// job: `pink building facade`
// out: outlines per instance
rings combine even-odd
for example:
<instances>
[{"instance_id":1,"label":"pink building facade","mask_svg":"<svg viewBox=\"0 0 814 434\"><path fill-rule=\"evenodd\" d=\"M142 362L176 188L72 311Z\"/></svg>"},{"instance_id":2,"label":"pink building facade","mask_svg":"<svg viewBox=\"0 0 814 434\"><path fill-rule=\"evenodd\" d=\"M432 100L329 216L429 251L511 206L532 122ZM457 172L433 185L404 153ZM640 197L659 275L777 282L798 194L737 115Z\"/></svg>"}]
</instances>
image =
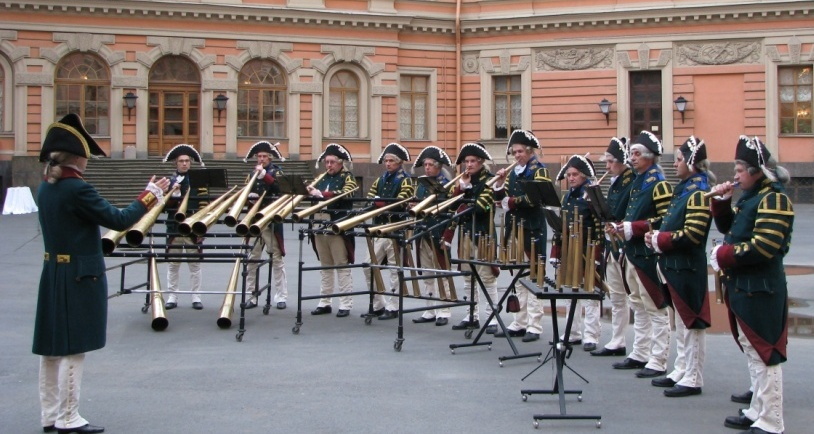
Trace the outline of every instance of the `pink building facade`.
<instances>
[{"instance_id":1,"label":"pink building facade","mask_svg":"<svg viewBox=\"0 0 814 434\"><path fill-rule=\"evenodd\" d=\"M3 2L0 35L0 169L4 187L26 184L12 176L12 167L37 155L48 125L67 111L79 112L111 158L156 158L178 143L194 144L209 160L241 158L256 140L280 141L283 152L296 159L313 160L328 142L342 143L352 151L359 171L368 176L379 171L373 162L388 142L399 142L415 153L429 144L441 147L454 156L463 142L478 141L488 145L498 163L504 163L506 138L514 128L531 129L542 141L545 161L555 167L572 153L600 155L612 136L631 136L646 128L661 137L668 155L692 133L706 141L720 176L728 177L738 135L759 135L793 175L792 194L798 200L814 202L814 133L812 129L812 69L814 54L814 1L588 1L352 0L87 1L70 3L45 0ZM599 108L603 100L610 104L607 116ZM687 101L681 113L674 101Z\"/></svg>"}]
</instances>

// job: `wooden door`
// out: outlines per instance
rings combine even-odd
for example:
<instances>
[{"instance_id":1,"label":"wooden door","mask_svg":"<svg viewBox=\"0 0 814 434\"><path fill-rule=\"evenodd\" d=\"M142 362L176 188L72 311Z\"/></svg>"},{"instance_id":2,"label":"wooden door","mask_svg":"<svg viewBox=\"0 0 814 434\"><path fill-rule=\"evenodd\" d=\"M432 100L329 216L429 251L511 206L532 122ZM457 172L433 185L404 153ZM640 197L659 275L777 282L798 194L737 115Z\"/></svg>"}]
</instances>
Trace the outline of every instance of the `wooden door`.
<instances>
[{"instance_id":1,"label":"wooden door","mask_svg":"<svg viewBox=\"0 0 814 434\"><path fill-rule=\"evenodd\" d=\"M163 156L175 145L183 143L199 148L200 102L200 92L198 87L172 86L174 87L166 87L150 88L149 96L148 156Z\"/></svg>"},{"instance_id":2,"label":"wooden door","mask_svg":"<svg viewBox=\"0 0 814 434\"><path fill-rule=\"evenodd\" d=\"M636 137L641 131L650 131L661 140L662 136L662 96L661 75L661 71L639 71L630 73L630 104L631 110L630 127L630 133L631 137Z\"/></svg>"}]
</instances>

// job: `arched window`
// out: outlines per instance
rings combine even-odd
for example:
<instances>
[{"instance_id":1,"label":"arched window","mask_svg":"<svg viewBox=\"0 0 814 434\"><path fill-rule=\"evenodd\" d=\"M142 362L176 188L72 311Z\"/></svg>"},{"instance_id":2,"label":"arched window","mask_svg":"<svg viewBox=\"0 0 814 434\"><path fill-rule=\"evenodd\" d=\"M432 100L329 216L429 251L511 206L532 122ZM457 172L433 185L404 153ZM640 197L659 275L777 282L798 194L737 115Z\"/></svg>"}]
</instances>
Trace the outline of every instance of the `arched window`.
<instances>
[{"instance_id":1,"label":"arched window","mask_svg":"<svg viewBox=\"0 0 814 434\"><path fill-rule=\"evenodd\" d=\"M329 127L328 136L332 138L351 137L355 138L359 136L359 100L360 88L359 81L356 75L350 71L342 70L332 76L329 83L330 92L329 97Z\"/></svg>"},{"instance_id":2,"label":"arched window","mask_svg":"<svg viewBox=\"0 0 814 434\"><path fill-rule=\"evenodd\" d=\"M286 134L286 96L287 92L286 79L282 68L273 61L265 59L257 59L249 62L240 70L238 85L238 116L237 132L238 136L248 136L272 138L284 138Z\"/></svg>"},{"instance_id":3,"label":"arched window","mask_svg":"<svg viewBox=\"0 0 814 434\"><path fill-rule=\"evenodd\" d=\"M69 113L75 113L79 115L89 133L93 135L109 135L110 75L108 68L96 55L90 53L74 52L64 57L56 68L55 91L56 102L55 107L55 114L57 119Z\"/></svg>"},{"instance_id":4,"label":"arched window","mask_svg":"<svg viewBox=\"0 0 814 434\"><path fill-rule=\"evenodd\" d=\"M152 67L149 74L148 156L161 156L177 144L184 143L197 147L199 143L201 80L198 67L186 57L175 55L169 55L158 59Z\"/></svg>"}]
</instances>

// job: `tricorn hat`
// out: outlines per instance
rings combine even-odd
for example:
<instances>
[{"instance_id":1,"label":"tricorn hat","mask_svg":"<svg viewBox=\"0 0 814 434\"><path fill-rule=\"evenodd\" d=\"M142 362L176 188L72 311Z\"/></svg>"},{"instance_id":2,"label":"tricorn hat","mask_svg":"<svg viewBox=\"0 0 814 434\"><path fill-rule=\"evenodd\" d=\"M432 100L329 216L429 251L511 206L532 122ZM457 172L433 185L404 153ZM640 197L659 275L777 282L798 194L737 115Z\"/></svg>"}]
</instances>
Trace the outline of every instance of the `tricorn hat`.
<instances>
[{"instance_id":1,"label":"tricorn hat","mask_svg":"<svg viewBox=\"0 0 814 434\"><path fill-rule=\"evenodd\" d=\"M378 164L382 163L386 154L391 154L396 156L403 161L410 161L410 157L409 153L406 148L397 143L391 143L386 146L381 154L378 159Z\"/></svg>"},{"instance_id":2,"label":"tricorn hat","mask_svg":"<svg viewBox=\"0 0 814 434\"><path fill-rule=\"evenodd\" d=\"M766 165L767 161L771 158L771 154L762 141L757 137L750 138L744 135L741 135L737 144L736 149L735 159L738 160L744 161L751 166L763 169Z\"/></svg>"},{"instance_id":3,"label":"tricorn hat","mask_svg":"<svg viewBox=\"0 0 814 434\"><path fill-rule=\"evenodd\" d=\"M540 148L540 143L536 136L530 131L526 130L522 130L518 129L513 131L509 139L506 153L511 155L511 149L513 145L518 144L538 149Z\"/></svg>"},{"instance_id":4,"label":"tricorn hat","mask_svg":"<svg viewBox=\"0 0 814 434\"><path fill-rule=\"evenodd\" d=\"M66 115L59 121L51 124L48 129L41 150L39 158L41 162L48 160L50 153L57 151L62 151L87 158L107 156L104 152L86 130L79 116L75 114L71 113Z\"/></svg>"},{"instance_id":5,"label":"tricorn hat","mask_svg":"<svg viewBox=\"0 0 814 434\"><path fill-rule=\"evenodd\" d=\"M244 162L248 162L248 159L251 158L260 152L264 152L270 154L272 158L276 159L280 161L285 161L285 159L277 148L279 146L279 142L272 145L269 141L259 141L253 145L249 150L246 156L243 160Z\"/></svg>"},{"instance_id":6,"label":"tricorn hat","mask_svg":"<svg viewBox=\"0 0 814 434\"><path fill-rule=\"evenodd\" d=\"M586 178L594 178L596 174L592 161L586 156L577 155L575 154L570 157L568 161L560 170L557 175L556 180L560 181L565 178L565 173L567 169L573 167L586 176Z\"/></svg>"},{"instance_id":7,"label":"tricorn hat","mask_svg":"<svg viewBox=\"0 0 814 434\"><path fill-rule=\"evenodd\" d=\"M618 161L624 163L629 160L629 152L628 139L625 137L618 138L613 136L605 152L611 155Z\"/></svg>"},{"instance_id":8,"label":"tricorn hat","mask_svg":"<svg viewBox=\"0 0 814 434\"><path fill-rule=\"evenodd\" d=\"M422 150L414 162L413 169L423 165L426 159L432 159L438 162L443 165L451 166L452 164L451 160L447 153L443 150L435 146L428 146Z\"/></svg>"},{"instance_id":9,"label":"tricorn hat","mask_svg":"<svg viewBox=\"0 0 814 434\"><path fill-rule=\"evenodd\" d=\"M632 141L630 145L631 147L636 144L640 144L652 152L657 156L659 156L663 153L663 149L662 144L658 138L652 133L648 131L642 131L636 139Z\"/></svg>"},{"instance_id":10,"label":"tricorn hat","mask_svg":"<svg viewBox=\"0 0 814 434\"><path fill-rule=\"evenodd\" d=\"M485 148L481 143L465 143L460 150L456 160L456 165L461 164L467 156L474 156L488 160L492 160L492 158Z\"/></svg>"},{"instance_id":11,"label":"tricorn hat","mask_svg":"<svg viewBox=\"0 0 814 434\"><path fill-rule=\"evenodd\" d=\"M679 150L683 155L687 166L691 167L696 163L707 159L706 145L703 140L691 135L680 147Z\"/></svg>"},{"instance_id":12,"label":"tricorn hat","mask_svg":"<svg viewBox=\"0 0 814 434\"><path fill-rule=\"evenodd\" d=\"M352 163L352 158L350 152L344 147L336 143L329 143L326 147L324 151L320 154L317 160L315 167L319 167L319 162L323 161L325 157L329 155L334 156L341 160L347 161Z\"/></svg>"},{"instance_id":13,"label":"tricorn hat","mask_svg":"<svg viewBox=\"0 0 814 434\"><path fill-rule=\"evenodd\" d=\"M179 144L172 148L166 155L163 162L174 161L179 157L183 155L189 156L193 161L200 163L201 166L205 166L200 155L197 150L193 147L187 144Z\"/></svg>"}]
</instances>

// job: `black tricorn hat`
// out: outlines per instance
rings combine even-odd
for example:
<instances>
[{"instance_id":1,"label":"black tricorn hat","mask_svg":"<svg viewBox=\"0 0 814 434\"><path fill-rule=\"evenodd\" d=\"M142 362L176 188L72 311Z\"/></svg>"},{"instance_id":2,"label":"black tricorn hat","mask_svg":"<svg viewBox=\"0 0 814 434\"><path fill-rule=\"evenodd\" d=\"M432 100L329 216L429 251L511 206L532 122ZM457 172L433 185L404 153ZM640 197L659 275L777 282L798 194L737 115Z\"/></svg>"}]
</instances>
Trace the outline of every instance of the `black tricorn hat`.
<instances>
[{"instance_id":1,"label":"black tricorn hat","mask_svg":"<svg viewBox=\"0 0 814 434\"><path fill-rule=\"evenodd\" d=\"M511 149L513 145L518 144L538 149L540 148L540 143L536 136L530 131L526 130L514 130L511 135L509 139L506 151L507 155L511 153Z\"/></svg>"},{"instance_id":2,"label":"black tricorn hat","mask_svg":"<svg viewBox=\"0 0 814 434\"><path fill-rule=\"evenodd\" d=\"M613 137L610 142L605 152L611 155L618 161L624 163L629 159L629 151L628 140L626 137L616 138L618 137Z\"/></svg>"},{"instance_id":3,"label":"black tricorn hat","mask_svg":"<svg viewBox=\"0 0 814 434\"><path fill-rule=\"evenodd\" d=\"M396 156L403 161L410 161L410 157L409 153L406 148L395 142L387 145L381 154L378 159L378 164L382 163L386 154L391 154Z\"/></svg>"},{"instance_id":4,"label":"black tricorn hat","mask_svg":"<svg viewBox=\"0 0 814 434\"><path fill-rule=\"evenodd\" d=\"M735 159L743 161L756 168L763 168L771 157L770 153L763 142L757 137L750 138L744 135L741 135L737 144L736 149Z\"/></svg>"},{"instance_id":5,"label":"black tricorn hat","mask_svg":"<svg viewBox=\"0 0 814 434\"><path fill-rule=\"evenodd\" d=\"M428 146L422 150L414 162L413 169L423 165L426 159L432 159L444 165L451 166L452 164L451 160L447 153L443 150L435 146Z\"/></svg>"},{"instance_id":6,"label":"black tricorn hat","mask_svg":"<svg viewBox=\"0 0 814 434\"><path fill-rule=\"evenodd\" d=\"M565 178L565 173L569 167L573 167L583 174L588 178L594 178L596 174L592 161L585 156L577 155L575 154L570 157L568 161L560 170L557 175L556 180L560 181Z\"/></svg>"},{"instance_id":7,"label":"black tricorn hat","mask_svg":"<svg viewBox=\"0 0 814 434\"><path fill-rule=\"evenodd\" d=\"M248 159L251 158L260 152L264 152L270 154L272 158L276 159L280 161L285 161L285 159L277 148L279 146L279 142L272 145L269 141L259 141L253 145L249 150L246 156L243 160L244 162L248 162Z\"/></svg>"},{"instance_id":8,"label":"black tricorn hat","mask_svg":"<svg viewBox=\"0 0 814 434\"><path fill-rule=\"evenodd\" d=\"M197 150L193 147L187 144L179 144L172 148L166 155L163 162L174 161L179 157L183 155L189 156L193 161L200 163L201 166L205 166L200 155Z\"/></svg>"},{"instance_id":9,"label":"black tricorn hat","mask_svg":"<svg viewBox=\"0 0 814 434\"><path fill-rule=\"evenodd\" d=\"M692 135L680 146L679 150L683 155L686 163L690 168L696 163L707 159L706 145L703 140Z\"/></svg>"},{"instance_id":10,"label":"black tricorn hat","mask_svg":"<svg viewBox=\"0 0 814 434\"><path fill-rule=\"evenodd\" d=\"M663 152L662 144L658 138L652 133L648 131L642 131L636 139L632 141L630 145L631 147L636 144L640 144L644 146L649 150L655 154L656 156L660 156Z\"/></svg>"},{"instance_id":11,"label":"black tricorn hat","mask_svg":"<svg viewBox=\"0 0 814 434\"><path fill-rule=\"evenodd\" d=\"M57 151L62 151L87 158L107 156L104 152L86 130L79 116L75 114L71 113L66 115L59 121L51 124L48 129L40 152L39 159L42 162L48 160L50 153Z\"/></svg>"},{"instance_id":12,"label":"black tricorn hat","mask_svg":"<svg viewBox=\"0 0 814 434\"><path fill-rule=\"evenodd\" d=\"M492 158L485 148L481 143L474 143L465 143L460 150L455 163L457 165L461 164L467 156L474 156L488 160L492 160Z\"/></svg>"},{"instance_id":13,"label":"black tricorn hat","mask_svg":"<svg viewBox=\"0 0 814 434\"><path fill-rule=\"evenodd\" d=\"M320 154L315 164L315 168L319 168L319 162L323 161L325 157L329 155L334 156L341 160L346 161L352 166L352 158L350 152L344 147L336 143L329 143L326 147L324 151Z\"/></svg>"}]
</instances>

